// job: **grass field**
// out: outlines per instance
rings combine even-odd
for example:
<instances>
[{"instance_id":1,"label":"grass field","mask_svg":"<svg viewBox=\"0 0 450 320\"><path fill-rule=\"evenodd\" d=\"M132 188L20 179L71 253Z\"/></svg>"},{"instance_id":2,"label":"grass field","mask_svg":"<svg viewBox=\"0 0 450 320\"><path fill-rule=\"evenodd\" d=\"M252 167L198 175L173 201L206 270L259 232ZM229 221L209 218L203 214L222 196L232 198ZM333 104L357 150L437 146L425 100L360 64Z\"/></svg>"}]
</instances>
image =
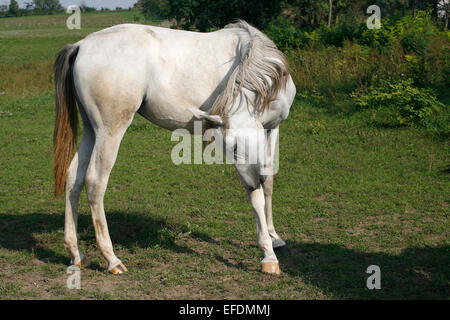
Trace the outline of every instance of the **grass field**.
<instances>
[{"instance_id":1,"label":"grass field","mask_svg":"<svg viewBox=\"0 0 450 320\"><path fill-rule=\"evenodd\" d=\"M290 116L280 129L280 170L275 179L274 216L276 229L291 247L291 255L279 256L282 273L279 277L261 274L259 265L262 255L257 247L255 222L244 191L232 165L174 165L169 158L174 142L170 141L170 133L137 116L124 138L105 198L105 204L111 237L117 254L129 269L129 273L119 276L110 275L97 248L85 193L81 197L79 231L80 245L92 263L81 272L81 290L66 289L66 270L71 258L64 248L64 202L53 198L52 150L53 146L54 100L51 66L56 54L65 44L75 42L91 32L119 22L137 20L134 13L121 13L93 14L83 16L82 29L70 31L65 28L65 16L14 18L0 19L0 263L0 299L334 299L450 299L449 176L449 141L434 141L413 128L390 127L368 121L367 114L359 113L344 116L310 105L299 97L295 100ZM381 270L381 290L368 290L366 268L377 264Z\"/></svg>"}]
</instances>

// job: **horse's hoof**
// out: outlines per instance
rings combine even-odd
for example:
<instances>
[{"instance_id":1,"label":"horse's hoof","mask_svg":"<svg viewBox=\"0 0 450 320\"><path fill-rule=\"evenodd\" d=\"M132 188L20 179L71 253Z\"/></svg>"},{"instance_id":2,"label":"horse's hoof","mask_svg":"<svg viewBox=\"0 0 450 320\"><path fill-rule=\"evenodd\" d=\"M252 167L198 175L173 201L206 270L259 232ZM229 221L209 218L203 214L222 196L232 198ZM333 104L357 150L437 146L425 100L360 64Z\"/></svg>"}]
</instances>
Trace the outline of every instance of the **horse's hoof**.
<instances>
[{"instance_id":1,"label":"horse's hoof","mask_svg":"<svg viewBox=\"0 0 450 320\"><path fill-rule=\"evenodd\" d=\"M265 273L271 274L280 275L281 271L278 262L264 262L266 263L262 263L262 272Z\"/></svg>"},{"instance_id":2,"label":"horse's hoof","mask_svg":"<svg viewBox=\"0 0 450 320\"><path fill-rule=\"evenodd\" d=\"M128 271L126 267L121 263L109 270L109 272L115 275L124 273Z\"/></svg>"},{"instance_id":3,"label":"horse's hoof","mask_svg":"<svg viewBox=\"0 0 450 320\"><path fill-rule=\"evenodd\" d=\"M284 246L277 247L273 249L275 250L277 254L286 255L290 255L291 253L289 247L286 245L282 245Z\"/></svg>"},{"instance_id":4,"label":"horse's hoof","mask_svg":"<svg viewBox=\"0 0 450 320\"><path fill-rule=\"evenodd\" d=\"M89 259L88 261L87 257L83 257L81 261L75 265L78 267L81 268L87 267L89 264Z\"/></svg>"}]
</instances>

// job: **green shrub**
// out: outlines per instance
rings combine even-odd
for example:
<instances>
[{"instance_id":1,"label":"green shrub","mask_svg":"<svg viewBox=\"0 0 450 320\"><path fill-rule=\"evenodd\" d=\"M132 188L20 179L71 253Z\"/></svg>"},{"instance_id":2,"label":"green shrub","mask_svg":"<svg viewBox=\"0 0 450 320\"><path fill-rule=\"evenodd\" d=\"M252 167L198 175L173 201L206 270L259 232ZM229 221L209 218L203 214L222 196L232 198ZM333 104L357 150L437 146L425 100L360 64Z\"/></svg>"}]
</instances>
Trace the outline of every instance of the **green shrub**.
<instances>
[{"instance_id":1,"label":"green shrub","mask_svg":"<svg viewBox=\"0 0 450 320\"><path fill-rule=\"evenodd\" d=\"M414 53L406 54L405 59L408 75L413 78L416 85L423 86L432 86L436 88L447 88L450 84L449 80L450 68L450 47L448 38L445 36L436 36L433 40L428 43L426 48L424 48L422 54Z\"/></svg>"},{"instance_id":2,"label":"green shrub","mask_svg":"<svg viewBox=\"0 0 450 320\"><path fill-rule=\"evenodd\" d=\"M396 40L396 36L395 33L394 28L386 23L384 23L381 29L366 29L358 40L358 42L362 45L376 49L380 52L386 53L390 49L392 48Z\"/></svg>"},{"instance_id":3,"label":"green shrub","mask_svg":"<svg viewBox=\"0 0 450 320\"><path fill-rule=\"evenodd\" d=\"M361 38L364 31L368 27L362 23L344 23L339 25L330 27L324 25L320 27L317 31L318 37L320 43L326 46L337 46L341 47L346 40L352 41Z\"/></svg>"},{"instance_id":4,"label":"green shrub","mask_svg":"<svg viewBox=\"0 0 450 320\"><path fill-rule=\"evenodd\" d=\"M435 37L439 35L439 31L431 19L431 13L428 11L419 11L414 15L407 15L395 24L395 32L398 36L401 44L406 52L414 52L418 54L423 54L428 45L432 40Z\"/></svg>"},{"instance_id":5,"label":"green shrub","mask_svg":"<svg viewBox=\"0 0 450 320\"><path fill-rule=\"evenodd\" d=\"M434 117L430 117L423 120L420 124L422 128L424 128L425 132L434 138L442 139L446 139L450 137L450 113L447 109L446 112L442 112L438 114Z\"/></svg>"},{"instance_id":6,"label":"green shrub","mask_svg":"<svg viewBox=\"0 0 450 320\"><path fill-rule=\"evenodd\" d=\"M356 104L361 108L384 109L390 112L396 116L396 120L402 125L408 125L425 123L431 116L444 108L444 104L438 100L432 89L418 88L413 86L413 79L407 79L396 82L381 82L380 86L371 86L366 94L360 91L353 92L351 96Z\"/></svg>"},{"instance_id":7,"label":"green shrub","mask_svg":"<svg viewBox=\"0 0 450 320\"><path fill-rule=\"evenodd\" d=\"M287 48L304 48L310 43L310 39L305 32L299 29L294 26L288 21L284 19L279 19L275 22L272 22L265 28L264 33L270 38L274 41L278 48L282 49Z\"/></svg>"}]
</instances>

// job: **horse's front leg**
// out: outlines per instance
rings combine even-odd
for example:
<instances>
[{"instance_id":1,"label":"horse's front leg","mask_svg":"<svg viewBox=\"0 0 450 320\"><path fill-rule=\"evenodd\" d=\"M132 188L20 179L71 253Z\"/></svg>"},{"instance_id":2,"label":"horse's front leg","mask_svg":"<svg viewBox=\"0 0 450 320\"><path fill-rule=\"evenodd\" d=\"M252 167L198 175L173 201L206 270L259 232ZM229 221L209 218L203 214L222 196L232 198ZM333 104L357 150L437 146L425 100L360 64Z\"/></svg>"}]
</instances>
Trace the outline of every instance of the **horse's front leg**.
<instances>
[{"instance_id":1,"label":"horse's front leg","mask_svg":"<svg viewBox=\"0 0 450 320\"><path fill-rule=\"evenodd\" d=\"M270 235L267 223L265 211L265 197L263 188L259 180L260 180L257 168L253 165L241 165L237 164L236 167L242 181L247 192L248 198L253 210L257 228L257 240L260 248L264 254L264 258L261 262L261 268L262 272L273 274L280 274L279 263L274 251L272 243L272 239Z\"/></svg>"},{"instance_id":2,"label":"horse's front leg","mask_svg":"<svg viewBox=\"0 0 450 320\"><path fill-rule=\"evenodd\" d=\"M276 274L280 274L280 268L277 257L273 249L272 241L267 224L265 209L266 206L263 186L262 186L259 174L259 166L250 164L236 164L236 168L247 192L248 199L252 207L256 222L256 230L258 237L258 245L264 254L264 258L261 262L261 271L267 273Z\"/></svg>"},{"instance_id":3,"label":"horse's front leg","mask_svg":"<svg viewBox=\"0 0 450 320\"><path fill-rule=\"evenodd\" d=\"M264 195L265 199L265 213L268 230L270 236L272 241L272 245L274 249L277 249L286 246L286 244L279 236L276 232L273 221L272 206L273 181L273 179L275 178L271 174L263 184Z\"/></svg>"},{"instance_id":4,"label":"horse's front leg","mask_svg":"<svg viewBox=\"0 0 450 320\"><path fill-rule=\"evenodd\" d=\"M272 242L273 248L282 253L289 253L289 250L286 244L279 236L275 230L272 212L272 200L274 177L278 170L278 153L278 127L268 131L268 135L266 137L266 144L265 161L263 167L263 173L266 177L265 181L262 183L265 197L265 212L268 229Z\"/></svg>"},{"instance_id":5,"label":"horse's front leg","mask_svg":"<svg viewBox=\"0 0 450 320\"><path fill-rule=\"evenodd\" d=\"M247 189L247 193L250 204L251 203L255 217L257 228L257 234L258 244L264 254L264 258L261 262L262 272L274 274L280 274L279 263L274 251L273 247L272 238L271 238L265 214L265 200L264 193L262 187L252 190Z\"/></svg>"},{"instance_id":6,"label":"horse's front leg","mask_svg":"<svg viewBox=\"0 0 450 320\"><path fill-rule=\"evenodd\" d=\"M266 142L264 133L264 129L261 124L254 121L248 121L244 123L234 124L238 129L229 129L225 138L225 146L227 158L233 159L240 178L247 192L248 198L253 210L257 228L257 236L258 244L264 255L261 265L262 272L273 274L280 274L279 264L273 248L272 239L269 231L266 214L266 206L263 183L266 177L264 170L263 171L266 153Z\"/></svg>"}]
</instances>

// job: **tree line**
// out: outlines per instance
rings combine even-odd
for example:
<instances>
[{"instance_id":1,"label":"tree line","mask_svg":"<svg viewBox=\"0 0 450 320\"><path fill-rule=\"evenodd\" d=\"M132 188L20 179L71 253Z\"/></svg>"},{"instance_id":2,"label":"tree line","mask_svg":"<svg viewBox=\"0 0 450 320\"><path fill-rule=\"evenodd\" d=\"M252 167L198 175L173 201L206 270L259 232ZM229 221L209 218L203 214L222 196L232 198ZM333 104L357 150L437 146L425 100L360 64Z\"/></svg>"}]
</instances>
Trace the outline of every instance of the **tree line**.
<instances>
[{"instance_id":1,"label":"tree line","mask_svg":"<svg viewBox=\"0 0 450 320\"><path fill-rule=\"evenodd\" d=\"M382 16L401 16L421 10L430 9L435 19L441 21L448 29L449 0L309 0L139 0L136 5L148 17L167 19L176 21L174 27L181 29L195 29L203 31L222 27L231 21L238 18L243 19L259 28L263 28L275 20L281 17L290 21L297 27L313 29L323 25L335 25L353 20L360 20L367 19L366 10L370 5L375 4L381 8Z\"/></svg>"},{"instance_id":2,"label":"tree line","mask_svg":"<svg viewBox=\"0 0 450 320\"><path fill-rule=\"evenodd\" d=\"M34 15L42 15L62 13L65 11L61 4L59 0L34 0L29 2L25 2L24 8L20 8L18 2L15 0L10 0L10 5L0 5L0 17L12 17ZM87 6L84 0L80 5L82 12L96 11L96 8Z\"/></svg>"}]
</instances>

